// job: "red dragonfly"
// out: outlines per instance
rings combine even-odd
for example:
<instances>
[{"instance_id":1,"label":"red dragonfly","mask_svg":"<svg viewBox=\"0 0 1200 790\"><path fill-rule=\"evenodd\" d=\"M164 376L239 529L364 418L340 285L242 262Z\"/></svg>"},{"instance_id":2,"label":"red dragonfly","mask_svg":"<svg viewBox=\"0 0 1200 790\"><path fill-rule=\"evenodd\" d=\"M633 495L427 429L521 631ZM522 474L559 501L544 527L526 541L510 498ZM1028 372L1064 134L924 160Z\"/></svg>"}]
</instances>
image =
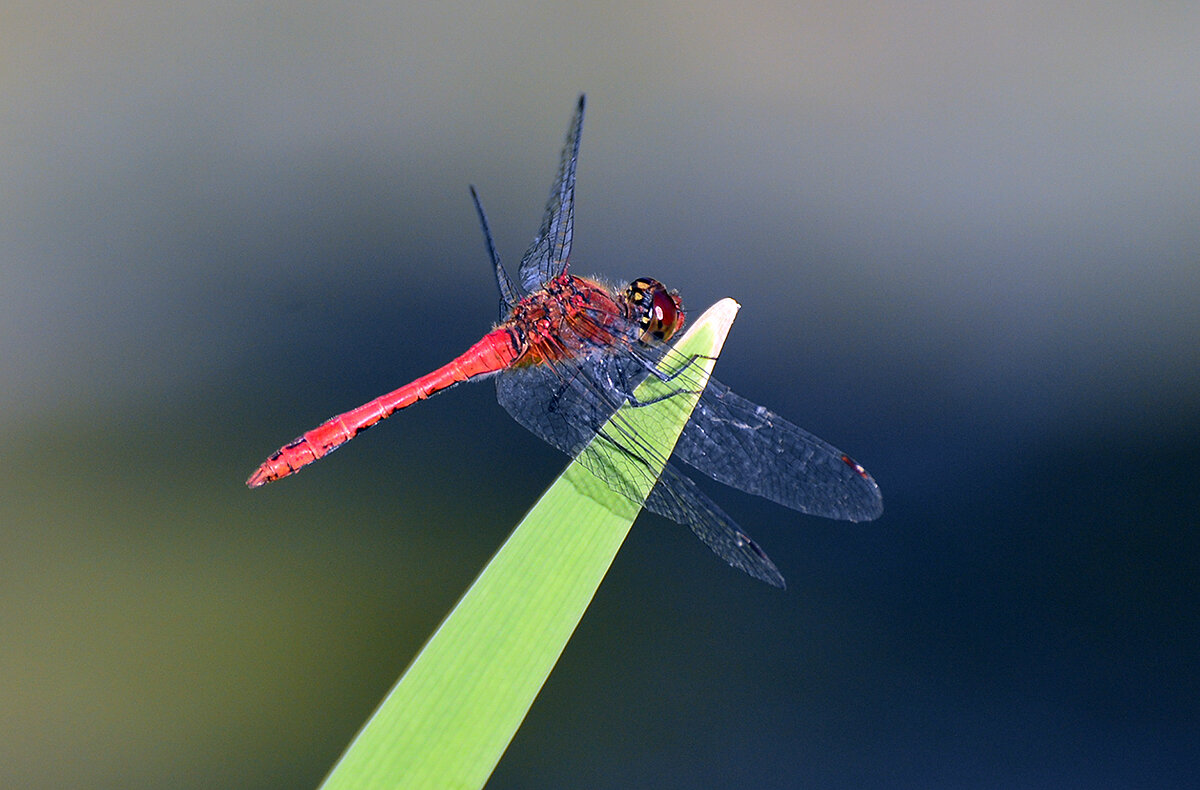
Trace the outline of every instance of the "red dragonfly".
<instances>
[{"instance_id":1,"label":"red dragonfly","mask_svg":"<svg viewBox=\"0 0 1200 790\"><path fill-rule=\"evenodd\" d=\"M594 453L579 454L595 438L618 446L636 474L652 475L654 452L626 425L603 428L624 403L639 405L632 392L649 374L661 377L655 367L671 349L669 342L686 321L680 297L652 278L639 278L621 289L567 272L572 239L575 176L585 102L581 95L574 114L539 232L521 260L519 285L509 278L500 260L481 204L473 186L471 192L500 291L500 323L456 359L411 383L331 419L291 441L268 458L246 481L253 488L296 472L397 411L461 382L495 374L499 402L518 422L556 448L581 460L614 490L641 501L627 490L630 471L606 469ZM719 481L807 514L853 521L872 520L882 513L882 496L873 478L849 456L770 411L739 396L711 379L670 457ZM753 577L782 588L785 579L760 547L685 475L669 462L657 479L644 507L691 528L719 557Z\"/></svg>"}]
</instances>

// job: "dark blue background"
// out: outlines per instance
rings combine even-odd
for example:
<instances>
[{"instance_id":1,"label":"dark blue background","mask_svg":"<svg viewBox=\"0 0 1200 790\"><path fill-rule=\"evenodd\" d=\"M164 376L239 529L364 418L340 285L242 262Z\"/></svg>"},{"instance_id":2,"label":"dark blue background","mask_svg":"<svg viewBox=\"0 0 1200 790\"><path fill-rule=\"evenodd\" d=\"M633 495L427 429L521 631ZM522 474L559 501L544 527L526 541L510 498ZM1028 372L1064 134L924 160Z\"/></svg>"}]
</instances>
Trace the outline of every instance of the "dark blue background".
<instances>
[{"instance_id":1,"label":"dark blue background","mask_svg":"<svg viewBox=\"0 0 1200 790\"><path fill-rule=\"evenodd\" d=\"M1169 7L745 6L705 3L550 8L525 4L180 7L124 2L66 12L53 3L17 15L2 33L0 219L0 785L27 787L315 787L374 706L565 460L507 419L488 384L460 387L395 418L297 478L251 493L241 483L265 454L299 432L444 363L490 327L497 299L465 186L478 184L504 256L515 263L536 227L573 101L581 89L590 97L579 175L574 267L619 281L649 274L680 290L692 312L728 295L744 306L716 371L720 379L855 455L880 481L887 511L878 523L850 525L815 520L714 485L707 489L769 552L791 584L783 594L728 569L681 528L643 516L493 778L490 787L1166 787L1186 785L1200 769L1196 667L1200 493L1200 223L1200 87L1195 10Z\"/></svg>"}]
</instances>

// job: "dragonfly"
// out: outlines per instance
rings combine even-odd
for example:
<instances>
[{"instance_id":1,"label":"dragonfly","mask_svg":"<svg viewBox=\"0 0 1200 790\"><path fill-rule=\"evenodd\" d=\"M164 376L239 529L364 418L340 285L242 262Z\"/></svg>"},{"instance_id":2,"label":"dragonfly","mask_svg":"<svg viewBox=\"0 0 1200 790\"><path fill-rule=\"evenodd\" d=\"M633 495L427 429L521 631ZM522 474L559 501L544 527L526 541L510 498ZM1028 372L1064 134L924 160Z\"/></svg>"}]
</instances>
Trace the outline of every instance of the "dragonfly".
<instances>
[{"instance_id":1,"label":"dragonfly","mask_svg":"<svg viewBox=\"0 0 1200 790\"><path fill-rule=\"evenodd\" d=\"M662 374L658 366L674 352L670 342L686 322L680 294L647 276L618 287L568 272L573 235L576 172L586 97L579 96L540 227L522 259L517 280L511 279L501 261L476 188L470 190L500 294L500 321L476 343L446 365L372 401L330 419L279 448L246 481L252 489L296 472L394 413L464 381L495 377L498 401L517 422L560 451L579 459L611 489L641 504L632 480L654 483L643 507L689 528L727 564L775 587L786 587L784 577L764 551L679 468L680 463L725 484L806 514L855 522L876 519L883 511L878 483L853 458L773 412L738 395L710 378L668 460L620 417L622 405L642 406L633 391L650 375L671 381L674 394L689 391L687 376ZM619 472L588 446L594 441L613 446L623 460ZM678 366L685 373L692 359Z\"/></svg>"}]
</instances>

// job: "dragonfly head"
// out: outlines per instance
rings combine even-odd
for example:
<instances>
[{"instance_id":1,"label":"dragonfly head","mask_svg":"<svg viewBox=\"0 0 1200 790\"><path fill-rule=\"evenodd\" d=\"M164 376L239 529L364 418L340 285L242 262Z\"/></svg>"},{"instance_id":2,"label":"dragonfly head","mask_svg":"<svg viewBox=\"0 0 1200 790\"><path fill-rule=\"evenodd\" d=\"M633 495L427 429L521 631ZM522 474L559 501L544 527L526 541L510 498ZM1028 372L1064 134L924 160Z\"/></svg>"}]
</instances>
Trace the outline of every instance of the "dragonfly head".
<instances>
[{"instance_id":1,"label":"dragonfly head","mask_svg":"<svg viewBox=\"0 0 1200 790\"><path fill-rule=\"evenodd\" d=\"M645 344L667 342L684 325L685 319L681 301L677 292L667 290L663 284L651 278L638 278L625 289L624 298L631 311L631 317L636 320L641 330L639 341Z\"/></svg>"}]
</instances>

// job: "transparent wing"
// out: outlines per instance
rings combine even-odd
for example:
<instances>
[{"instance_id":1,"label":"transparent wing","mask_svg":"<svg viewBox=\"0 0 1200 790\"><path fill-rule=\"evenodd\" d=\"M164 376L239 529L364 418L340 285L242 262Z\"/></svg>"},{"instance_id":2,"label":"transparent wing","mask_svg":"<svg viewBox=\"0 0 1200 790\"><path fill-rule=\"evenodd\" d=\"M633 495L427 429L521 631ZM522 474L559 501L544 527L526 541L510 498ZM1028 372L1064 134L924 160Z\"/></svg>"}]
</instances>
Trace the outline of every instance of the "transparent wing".
<instances>
[{"instance_id":1,"label":"transparent wing","mask_svg":"<svg viewBox=\"0 0 1200 790\"><path fill-rule=\"evenodd\" d=\"M784 578L764 551L722 510L672 464L668 464L645 504L647 509L690 528L712 551L733 567L759 580L780 588L787 587Z\"/></svg>"},{"instance_id":2,"label":"transparent wing","mask_svg":"<svg viewBox=\"0 0 1200 790\"><path fill-rule=\"evenodd\" d=\"M846 454L769 410L740 396L716 380L710 381L675 448L673 456L718 481L807 514L852 521L872 520L882 514L882 497L877 483Z\"/></svg>"},{"instance_id":3,"label":"transparent wing","mask_svg":"<svg viewBox=\"0 0 1200 790\"><path fill-rule=\"evenodd\" d=\"M628 393L648 374L641 364L611 356L599 356L569 363L547 363L505 370L496 380L498 401L516 421L551 445L572 456L577 456L625 401ZM636 436L630 434L621 442L622 446L639 442ZM640 457L649 451L634 452L634 447L629 450Z\"/></svg>"},{"instance_id":4,"label":"transparent wing","mask_svg":"<svg viewBox=\"0 0 1200 790\"><path fill-rule=\"evenodd\" d=\"M518 277L526 292L533 292L544 283L563 271L570 251L573 231L573 211L576 165L584 116L585 97L581 95L569 128L562 154L557 178L551 189L540 229L522 259Z\"/></svg>"},{"instance_id":5,"label":"transparent wing","mask_svg":"<svg viewBox=\"0 0 1200 790\"><path fill-rule=\"evenodd\" d=\"M485 243L493 268L500 296L499 311L500 318L505 319L521 296L504 268L494 242L488 221L475 187L471 184L470 193L479 218L484 236Z\"/></svg>"},{"instance_id":6,"label":"transparent wing","mask_svg":"<svg viewBox=\"0 0 1200 790\"><path fill-rule=\"evenodd\" d=\"M601 430L637 385L647 374L647 360L606 355L584 359L581 364L546 364L506 371L497 378L498 401L519 423L551 445L573 457L616 492L638 503L637 483L654 482L644 507L690 528L713 551L732 566L776 587L785 587L784 579L766 554L738 525L677 469L668 464L659 477L652 470L664 460L621 420ZM597 452L587 444L594 438L620 450L617 454Z\"/></svg>"}]
</instances>

